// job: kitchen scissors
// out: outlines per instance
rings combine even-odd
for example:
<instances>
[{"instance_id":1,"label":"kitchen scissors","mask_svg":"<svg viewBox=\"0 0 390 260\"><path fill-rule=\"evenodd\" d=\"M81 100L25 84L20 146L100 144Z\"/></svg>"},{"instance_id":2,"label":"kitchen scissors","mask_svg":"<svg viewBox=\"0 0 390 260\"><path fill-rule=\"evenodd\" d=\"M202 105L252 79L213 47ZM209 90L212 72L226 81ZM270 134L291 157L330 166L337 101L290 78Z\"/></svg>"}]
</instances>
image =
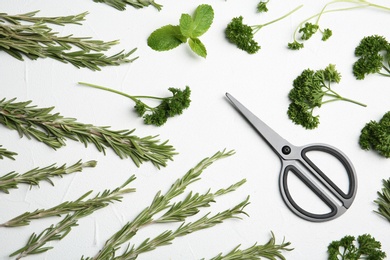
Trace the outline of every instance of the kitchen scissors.
<instances>
[{"instance_id":1,"label":"kitchen scissors","mask_svg":"<svg viewBox=\"0 0 390 260\"><path fill-rule=\"evenodd\" d=\"M230 94L226 93L227 98L269 144L280 158L282 163L279 179L279 186L282 197L284 201L291 211L300 217L306 220L316 222L322 222L334 219L342 215L352 204L357 192L357 179L354 167L346 155L336 148L326 144L311 144L299 147L295 146L288 142L245 107ZM321 213L315 213L309 212L302 208L295 202L290 193L287 181L287 177L290 172L294 173L305 185L313 191L315 195L321 199L329 208L331 212ZM319 167L308 158L307 153L312 151L316 151L326 153L336 158L342 165L345 169L349 180L348 193L343 192Z\"/></svg>"}]
</instances>

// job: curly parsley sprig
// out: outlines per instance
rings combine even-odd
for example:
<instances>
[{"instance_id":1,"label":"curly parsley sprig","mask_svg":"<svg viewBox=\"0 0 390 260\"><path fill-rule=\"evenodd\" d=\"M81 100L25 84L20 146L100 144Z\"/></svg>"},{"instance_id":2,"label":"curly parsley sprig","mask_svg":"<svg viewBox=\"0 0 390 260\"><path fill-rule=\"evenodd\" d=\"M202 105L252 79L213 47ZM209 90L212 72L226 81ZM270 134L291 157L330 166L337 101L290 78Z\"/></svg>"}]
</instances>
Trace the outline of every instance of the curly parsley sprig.
<instances>
[{"instance_id":1,"label":"curly parsley sprig","mask_svg":"<svg viewBox=\"0 0 390 260\"><path fill-rule=\"evenodd\" d=\"M40 142L42 142L54 149L60 148L66 145L66 139L82 142L85 146L92 144L101 152L105 153L107 148L111 148L121 159L130 158L138 168L144 162L150 162L157 167L166 166L168 160L172 160L173 155L175 155L174 148L166 141L161 143L155 136L138 137L132 133L136 130L112 130L106 126L95 126L91 124L86 124L76 121L76 119L64 117L58 113L50 113L55 107L41 108L31 105L31 101L21 102L16 102L16 99L7 100L3 99L0 102L0 123L9 129L17 131L21 137L33 138Z\"/></svg>"},{"instance_id":2,"label":"curly parsley sprig","mask_svg":"<svg viewBox=\"0 0 390 260\"><path fill-rule=\"evenodd\" d=\"M313 129L319 126L319 115L314 116L313 113L315 108L319 108L324 104L336 101L346 101L365 107L366 105L351 99L343 97L332 89L331 86L334 83L339 83L341 79L340 73L336 70L335 65L330 64L324 69L314 71L310 69L304 70L293 82L293 86L288 95L291 102L288 108L287 114L294 123L301 125L307 129Z\"/></svg>"},{"instance_id":3,"label":"curly parsley sprig","mask_svg":"<svg viewBox=\"0 0 390 260\"><path fill-rule=\"evenodd\" d=\"M294 31L293 36L293 41L288 44L288 48L292 50L298 50L304 48L304 43L299 40L306 41L310 39L315 33L320 32L322 36L321 40L324 41L328 40L332 36L333 32L330 28L321 29L319 23L321 18L324 14L333 12L346 11L363 8L371 7L380 9L390 11L390 7L383 6L370 2L366 0L334 0L325 4L319 13L313 15L301 21ZM348 7L338 8L332 9L328 9L329 7L339 3L344 3L351 4L354 6ZM297 38L299 33L301 35L300 39Z\"/></svg>"},{"instance_id":4,"label":"curly parsley sprig","mask_svg":"<svg viewBox=\"0 0 390 260\"><path fill-rule=\"evenodd\" d=\"M122 51L110 56L108 56L104 53L114 45L118 45L119 41L108 41L94 40L88 37L61 36L46 24L54 24L62 26L68 24L81 24L87 14L87 12L76 15L55 17L36 17L37 11L28 13L16 15L9 15L5 13L0 13L0 50L4 51L13 57L19 60L23 60L24 56L33 60L40 58L51 58L65 63L69 63L78 68L88 68L92 70L100 70L100 67L118 65L134 61L137 58L128 58L135 52L136 48L128 52Z\"/></svg>"},{"instance_id":5,"label":"curly parsley sprig","mask_svg":"<svg viewBox=\"0 0 390 260\"><path fill-rule=\"evenodd\" d=\"M359 143L360 147L364 150L369 150L371 149L386 158L390 158L390 110L383 115L383 116L378 122L373 120L369 122L362 128L361 133L359 139Z\"/></svg>"},{"instance_id":6,"label":"curly parsley sprig","mask_svg":"<svg viewBox=\"0 0 390 260\"><path fill-rule=\"evenodd\" d=\"M188 86L183 90L176 88L167 88L173 95L169 97L143 96L136 96L130 95L120 91L102 86L97 85L83 82L79 82L79 84L107 91L121 95L126 97L130 99L135 102L134 108L138 115L144 119L144 123L150 125L161 126L165 124L168 118L183 114L183 110L188 108L191 102L190 97L191 91ZM147 105L143 100L148 99L156 100L160 102L160 104L154 107Z\"/></svg>"},{"instance_id":7,"label":"curly parsley sprig","mask_svg":"<svg viewBox=\"0 0 390 260\"><path fill-rule=\"evenodd\" d=\"M357 239L353 236L348 235L344 237L337 241L333 241L329 244L328 249L328 260L353 260L364 259L381 260L386 258L386 253L381 250L381 243L369 234L364 234L357 237Z\"/></svg>"},{"instance_id":8,"label":"curly parsley sprig","mask_svg":"<svg viewBox=\"0 0 390 260\"><path fill-rule=\"evenodd\" d=\"M355 56L359 57L357 61L353 65L353 73L356 79L360 80L364 79L366 75L376 73L383 76L390 77L390 42L387 41L385 37L377 35L373 35L371 36L367 36L362 39L359 44L355 49Z\"/></svg>"},{"instance_id":9,"label":"curly parsley sprig","mask_svg":"<svg viewBox=\"0 0 390 260\"><path fill-rule=\"evenodd\" d=\"M266 26L281 20L290 15L302 7L301 5L284 15L276 19L266 23L258 25L248 25L243 23L243 16L234 17L231 21L227 26L225 30L225 35L228 40L232 43L236 45L239 49L243 50L250 54L257 53L261 48L257 41L254 39L254 35L262 28Z\"/></svg>"}]
</instances>

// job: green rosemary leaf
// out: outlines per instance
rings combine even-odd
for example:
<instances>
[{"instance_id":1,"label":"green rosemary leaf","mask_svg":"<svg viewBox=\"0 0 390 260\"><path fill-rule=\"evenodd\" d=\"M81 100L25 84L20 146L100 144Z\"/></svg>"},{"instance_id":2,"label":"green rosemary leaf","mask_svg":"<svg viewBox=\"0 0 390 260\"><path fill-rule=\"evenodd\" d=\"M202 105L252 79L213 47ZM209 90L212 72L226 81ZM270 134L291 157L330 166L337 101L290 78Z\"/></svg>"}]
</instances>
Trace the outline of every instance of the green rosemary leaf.
<instances>
[{"instance_id":1,"label":"green rosemary leaf","mask_svg":"<svg viewBox=\"0 0 390 260\"><path fill-rule=\"evenodd\" d=\"M144 162L150 162L158 168L161 166L166 166L167 161L172 159L175 154L173 146L167 144L168 141L160 143L156 136L139 137L132 134L136 130L121 130L117 131L111 130L107 127L95 126L78 122L73 118L67 118L62 116L58 113L50 113L55 107L44 108L40 108L30 105L32 101L22 102L15 102L16 99L6 100L4 99L0 101L0 123L9 129L18 131L20 137L33 138L55 149L63 147L67 139L82 142L85 146L92 144L101 152L105 153L106 148L110 148L121 158L131 158L138 168Z\"/></svg>"},{"instance_id":2,"label":"green rosemary leaf","mask_svg":"<svg viewBox=\"0 0 390 260\"><path fill-rule=\"evenodd\" d=\"M17 15L9 15L5 13L0 13L0 50L2 50L19 60L23 60L23 55L34 60L40 58L51 58L65 63L69 63L78 68L88 68L92 70L99 70L105 66L114 66L133 61L138 58L128 58L135 52L135 48L128 52L123 51L107 57L104 52L110 49L113 45L117 45L120 41L108 41L94 40L89 37L74 37L73 35L63 36L58 36L58 32L53 32L52 28L48 27L48 23L60 25L73 24L78 24L85 19L87 12L76 15L55 17L35 17L38 11Z\"/></svg>"},{"instance_id":3,"label":"green rosemary leaf","mask_svg":"<svg viewBox=\"0 0 390 260\"><path fill-rule=\"evenodd\" d=\"M74 201L67 201L48 209L38 209L32 212L26 212L0 225L0 227L15 227L29 225L32 220L37 219L46 218L55 216L59 216L89 209L93 211L105 207L114 201L121 202L124 194L136 191L132 188L126 188L126 186L134 180L135 180L135 176L133 175L123 184L119 187L111 191L110 190L106 190L101 193L99 193L94 197L87 200L83 200L87 197L93 192L91 191L87 192L80 197Z\"/></svg>"},{"instance_id":4,"label":"green rosemary leaf","mask_svg":"<svg viewBox=\"0 0 390 260\"><path fill-rule=\"evenodd\" d=\"M155 7L156 9L160 11L162 7L163 6L154 2L156 1L152 0L93 0L94 2L99 3L104 3L121 11L125 10L127 5L131 6L135 8L141 8L146 7L151 5Z\"/></svg>"},{"instance_id":5,"label":"green rosemary leaf","mask_svg":"<svg viewBox=\"0 0 390 260\"><path fill-rule=\"evenodd\" d=\"M158 223L158 219L154 220L156 215L164 210L171 208L170 213L166 213L165 217L161 217L162 221L160 222L168 222L163 220L163 219L171 221L175 219L182 219L184 215L197 214L195 207L208 205L208 203L203 203L198 200L199 195L192 196L192 192L189 198L184 202L179 203L179 207L175 204L171 204L171 200L184 192L188 185L200 179L200 176L205 169L217 160L233 155L235 151L227 151L223 150L216 153L212 156L204 159L193 168L188 171L183 177L176 180L171 186L168 191L163 195L161 191L157 192L151 204L143 210L131 221L127 223L117 232L106 241L102 249L93 257L81 258L84 259L113 259L115 256L115 252L125 243L135 236L139 229L147 225ZM243 213L242 208L247 202L231 210L231 216L241 213ZM212 196L205 195L204 198L211 202ZM207 220L207 223L211 223L219 218L211 220ZM230 214L226 212L221 214L225 216ZM236 187L240 184L236 184L230 187ZM228 188L226 192L234 190L229 188ZM200 223L197 224L201 227Z\"/></svg>"},{"instance_id":6,"label":"green rosemary leaf","mask_svg":"<svg viewBox=\"0 0 390 260\"><path fill-rule=\"evenodd\" d=\"M39 182L44 181L48 182L54 186L54 184L51 179L55 177L63 177L63 175L70 174L76 172L81 172L83 168L90 167L95 167L97 162L95 161L88 161L83 163L80 159L78 162L68 167L65 163L61 166L56 166L55 164L42 168L35 168L30 170L23 174L20 174L15 172L11 172L5 175L0 177L0 191L8 194L10 189L17 189L19 184L27 184L31 186L39 186Z\"/></svg>"},{"instance_id":7,"label":"green rosemary leaf","mask_svg":"<svg viewBox=\"0 0 390 260\"><path fill-rule=\"evenodd\" d=\"M383 186L381 192L378 191L377 193L378 197L374 202L377 204L378 208L375 212L383 217L390 222L390 179L386 180L383 180Z\"/></svg>"},{"instance_id":8,"label":"green rosemary leaf","mask_svg":"<svg viewBox=\"0 0 390 260\"><path fill-rule=\"evenodd\" d=\"M67 214L61 221L54 225L52 225L44 230L38 235L33 232L25 246L11 254L10 256L17 256L16 260L25 257L29 255L42 253L54 248L51 246L45 246L48 242L61 240L70 232L73 227L78 226L77 221L82 218L91 214L95 211L102 208L115 201L121 201L123 194L136 191L133 189L125 187L136 178L132 175L124 184L112 191L108 190L98 194L94 197L88 200L83 201L83 199L92 192L88 192L73 202L66 202L47 210L38 210L30 214L28 212L18 217L18 222L14 222L15 226L28 224L31 219L55 216Z\"/></svg>"},{"instance_id":9,"label":"green rosemary leaf","mask_svg":"<svg viewBox=\"0 0 390 260\"><path fill-rule=\"evenodd\" d=\"M0 159L3 159L5 157L10 159L15 160L14 156L18 154L17 153L10 151L6 150L8 149L2 148L2 145L0 145Z\"/></svg>"},{"instance_id":10,"label":"green rosemary leaf","mask_svg":"<svg viewBox=\"0 0 390 260\"><path fill-rule=\"evenodd\" d=\"M281 260L287 259L282 255L282 251L290 251L294 249L287 247L292 243L288 242L283 242L279 245L275 243L275 237L273 232L271 232L272 237L266 244L260 245L256 243L252 246L248 248L244 249L240 249L240 245L235 248L225 255L220 254L214 257L209 260L222 260L245 259L261 259L266 258L272 260L280 259Z\"/></svg>"}]
</instances>

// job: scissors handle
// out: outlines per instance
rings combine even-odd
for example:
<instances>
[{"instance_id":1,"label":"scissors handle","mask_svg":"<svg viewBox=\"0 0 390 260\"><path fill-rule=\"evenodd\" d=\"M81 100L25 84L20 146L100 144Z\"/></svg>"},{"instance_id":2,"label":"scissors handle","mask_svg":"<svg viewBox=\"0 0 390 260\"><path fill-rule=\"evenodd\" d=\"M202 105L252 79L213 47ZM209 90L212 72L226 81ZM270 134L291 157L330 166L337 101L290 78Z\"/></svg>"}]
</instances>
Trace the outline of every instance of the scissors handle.
<instances>
[{"instance_id":1,"label":"scissors handle","mask_svg":"<svg viewBox=\"0 0 390 260\"><path fill-rule=\"evenodd\" d=\"M315 222L324 222L338 217L344 213L351 205L356 195L357 189L357 177L353 166L347 156L337 149L331 146L324 144L312 144L303 147L299 147L301 158L297 160L282 160L282 168L280 176L280 190L283 198L286 204L295 214L304 219ZM288 185L287 180L290 173L294 174L324 202L329 207L330 212L323 214L312 213L305 210L298 205L291 196ZM331 179L308 158L307 153L312 151L317 151L327 153L336 158L343 166L348 176L349 182L348 192L344 193ZM308 173L313 176L317 182L314 181L304 173ZM334 198L335 198L342 204L336 202ZM324 187L327 191L325 193ZM333 197L329 195L331 193Z\"/></svg>"}]
</instances>

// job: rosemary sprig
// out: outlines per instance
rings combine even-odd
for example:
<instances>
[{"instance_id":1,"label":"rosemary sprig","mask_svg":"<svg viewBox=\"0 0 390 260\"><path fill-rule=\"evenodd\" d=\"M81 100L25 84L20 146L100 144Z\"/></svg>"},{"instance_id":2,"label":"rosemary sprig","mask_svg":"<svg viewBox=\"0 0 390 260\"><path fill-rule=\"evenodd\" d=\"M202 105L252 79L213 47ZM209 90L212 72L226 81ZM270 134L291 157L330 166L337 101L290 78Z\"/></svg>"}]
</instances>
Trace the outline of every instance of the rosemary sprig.
<instances>
[{"instance_id":1,"label":"rosemary sprig","mask_svg":"<svg viewBox=\"0 0 390 260\"><path fill-rule=\"evenodd\" d=\"M93 198L84 202L80 201L90 194L89 192L80 197L75 203L65 203L60 205L57 209L57 214L59 215L69 213L61 221L54 225L54 224L44 230L39 235L33 232L25 246L14 252L10 256L17 256L16 260L25 257L29 255L42 253L54 248L51 246L45 246L48 242L61 240L63 238L70 232L73 227L78 226L77 221L81 218L89 215L97 210L105 207L111 203L117 201L121 202L123 194L135 191L134 189L125 187L135 179L132 175L124 184L112 191L106 190L102 193L97 195ZM52 216L56 210L41 211L41 217L45 217ZM23 225L29 222L29 219L22 218L20 224Z\"/></svg>"},{"instance_id":2,"label":"rosemary sprig","mask_svg":"<svg viewBox=\"0 0 390 260\"><path fill-rule=\"evenodd\" d=\"M283 256L281 251L290 251L294 249L287 247L292 243L288 242L283 242L279 245L275 243L275 237L272 231L271 233L271 238L265 245L260 245L256 243L252 246L248 248L244 249L240 249L240 245L236 247L231 251L225 255L221 253L209 260L223 260L246 259L260 259L264 258L272 260L280 259L283 260L287 259Z\"/></svg>"},{"instance_id":3,"label":"rosemary sprig","mask_svg":"<svg viewBox=\"0 0 390 260\"><path fill-rule=\"evenodd\" d=\"M246 214L243 210L249 203L249 195L246 199L235 206L222 212L216 214L210 217L210 213L208 213L194 222L187 223L183 222L175 231L169 230L164 232L157 236L153 239L146 239L137 247L132 246L130 250L126 250L122 255L112 258L118 260L132 259L136 259L139 254L147 252L155 249L160 246L169 245L175 238L187 235L194 232L209 228L221 223L226 220L234 218L240 218L239 215ZM104 258L98 258L101 259L106 259Z\"/></svg>"},{"instance_id":4,"label":"rosemary sprig","mask_svg":"<svg viewBox=\"0 0 390 260\"><path fill-rule=\"evenodd\" d=\"M23 183L32 186L39 186L39 182L44 181L48 182L54 186L54 184L51 178L58 177L76 172L81 172L83 168L88 167L95 167L97 162L92 160L92 161L83 162L81 160L68 167L65 163L61 166L56 166L55 164L42 168L37 167L22 174L17 173L13 171L5 175L0 177L0 191L8 194L10 189L17 189L19 184Z\"/></svg>"},{"instance_id":5,"label":"rosemary sprig","mask_svg":"<svg viewBox=\"0 0 390 260\"><path fill-rule=\"evenodd\" d=\"M103 54L114 45L119 44L118 40L105 42L100 40L94 40L89 37L75 37L71 35L63 36L58 36L58 32L53 32L52 28L47 25L48 23L60 25L73 24L78 24L86 18L87 12L76 15L55 17L35 17L38 11L15 15L9 15L5 13L0 13L0 50L4 51L19 60L23 60L23 55L33 60L40 58L51 58L66 63L70 63L78 68L84 67L93 70L100 70L100 67L118 65L134 61L136 58L128 58L135 52L136 48L126 53L124 50L111 56ZM27 24L21 23L26 21Z\"/></svg>"},{"instance_id":6,"label":"rosemary sprig","mask_svg":"<svg viewBox=\"0 0 390 260\"><path fill-rule=\"evenodd\" d=\"M14 156L18 154L17 153L10 151L4 148L3 149L1 144L0 147L0 159L3 159L5 157L10 159L15 160Z\"/></svg>"},{"instance_id":7,"label":"rosemary sprig","mask_svg":"<svg viewBox=\"0 0 390 260\"><path fill-rule=\"evenodd\" d=\"M155 7L156 9L160 11L162 7L163 6L154 2L156 1L152 0L93 0L94 2L99 3L104 3L121 11L125 10L127 5L129 5L135 8L141 8L146 7L151 5Z\"/></svg>"},{"instance_id":8,"label":"rosemary sprig","mask_svg":"<svg viewBox=\"0 0 390 260\"><path fill-rule=\"evenodd\" d=\"M202 205L204 206L210 204L210 197L205 195L203 198L209 198L207 203L200 203L198 199L199 195L189 195L184 201L177 204L171 204L171 200L183 193L188 185L200 179L201 173L210 165L217 160L233 155L233 151L226 152L225 150L216 153L212 156L204 159L186 173L183 177L176 180L165 194L161 194L161 191L158 192L149 206L144 209L135 219L125 224L121 229L107 240L101 250L94 257L82 258L85 259L113 259L117 250L125 243L135 236L140 228L153 223L158 223L159 219L155 220L155 215L167 209L169 209L159 220L162 222L182 220L187 216L195 214L198 212L193 206ZM239 184L234 185L223 191L227 192L231 191L243 183L243 181ZM222 191L215 194L223 193Z\"/></svg>"},{"instance_id":9,"label":"rosemary sprig","mask_svg":"<svg viewBox=\"0 0 390 260\"><path fill-rule=\"evenodd\" d=\"M166 141L161 143L153 136L140 137L133 135L134 130L123 130L115 131L111 130L106 126L102 127L78 122L73 118L67 118L62 116L58 113L52 114L50 113L55 107L44 108L40 108L30 105L31 101L21 102L15 102L16 99L6 100L4 99L0 101L0 123L10 129L18 131L20 137L33 138L55 149L64 146L67 139L78 141L85 145L92 144L101 152L105 153L106 148L110 148L121 158L131 158L138 168L144 162L149 161L157 167L166 166L166 162L172 159L175 149Z\"/></svg>"},{"instance_id":10,"label":"rosemary sprig","mask_svg":"<svg viewBox=\"0 0 390 260\"><path fill-rule=\"evenodd\" d=\"M56 241L60 240L66 236L70 232L73 227L78 226L77 220L92 213L91 211L87 210L79 211L72 214L68 214L64 219L55 225L54 224L47 228L39 234L33 233L28 240L27 244L23 247L16 251L11 254L10 257L17 256L16 259L20 259L29 255L37 254L45 252L53 248L52 246L45 247L45 244L51 241Z\"/></svg>"},{"instance_id":11,"label":"rosemary sprig","mask_svg":"<svg viewBox=\"0 0 390 260\"><path fill-rule=\"evenodd\" d=\"M378 210L376 211L375 212L380 215L386 219L390 222L390 178L387 180L383 180L383 185L382 192L377 192L378 197L379 198L374 201L378 206Z\"/></svg>"},{"instance_id":12,"label":"rosemary sprig","mask_svg":"<svg viewBox=\"0 0 390 260\"><path fill-rule=\"evenodd\" d=\"M101 208L105 207L111 203L115 201L121 201L123 197L121 195L132 192L136 192L134 188L125 188L129 183L136 179L134 175L133 175L121 186L111 191L106 189L103 193L99 193L94 197L87 200L83 200L87 197L92 193L92 190L86 193L74 201L67 201L48 209L38 209L32 212L26 212L0 225L0 227L15 227L29 225L32 220L37 219L46 218L50 217L63 215L92 208L95 210Z\"/></svg>"}]
</instances>

